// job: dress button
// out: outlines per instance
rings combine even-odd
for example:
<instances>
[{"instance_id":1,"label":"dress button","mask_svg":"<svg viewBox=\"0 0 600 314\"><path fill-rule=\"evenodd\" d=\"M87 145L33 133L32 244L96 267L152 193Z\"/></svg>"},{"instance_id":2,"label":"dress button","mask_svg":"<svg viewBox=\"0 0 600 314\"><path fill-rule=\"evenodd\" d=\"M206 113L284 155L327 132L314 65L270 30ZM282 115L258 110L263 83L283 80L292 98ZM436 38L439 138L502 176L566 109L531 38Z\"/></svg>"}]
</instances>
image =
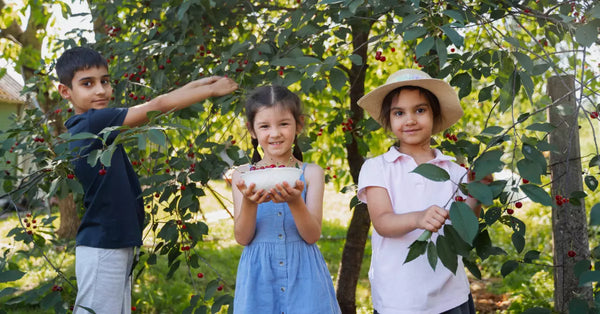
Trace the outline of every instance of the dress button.
<instances>
[{"instance_id":1,"label":"dress button","mask_svg":"<svg viewBox=\"0 0 600 314\"><path fill-rule=\"evenodd\" d=\"M280 233L278 236L279 239L282 239L283 237L282 233L281 235Z\"/></svg>"},{"instance_id":2,"label":"dress button","mask_svg":"<svg viewBox=\"0 0 600 314\"><path fill-rule=\"evenodd\" d=\"M281 260L279 263L280 266L283 266L284 264L283 260L282 262Z\"/></svg>"},{"instance_id":3,"label":"dress button","mask_svg":"<svg viewBox=\"0 0 600 314\"><path fill-rule=\"evenodd\" d=\"M278 212L278 216L282 216L282 212Z\"/></svg>"},{"instance_id":4,"label":"dress button","mask_svg":"<svg viewBox=\"0 0 600 314\"><path fill-rule=\"evenodd\" d=\"M281 287L281 291L284 292L285 292L285 287Z\"/></svg>"}]
</instances>

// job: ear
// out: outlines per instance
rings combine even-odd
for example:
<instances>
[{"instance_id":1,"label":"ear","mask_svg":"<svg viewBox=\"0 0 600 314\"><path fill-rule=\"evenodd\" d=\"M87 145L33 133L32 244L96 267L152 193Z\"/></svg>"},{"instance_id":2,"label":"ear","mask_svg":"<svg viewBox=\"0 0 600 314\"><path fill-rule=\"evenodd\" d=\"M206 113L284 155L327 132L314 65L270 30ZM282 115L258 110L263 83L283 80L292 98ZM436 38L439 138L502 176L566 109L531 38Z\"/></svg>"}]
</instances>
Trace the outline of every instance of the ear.
<instances>
[{"instance_id":1,"label":"ear","mask_svg":"<svg viewBox=\"0 0 600 314\"><path fill-rule=\"evenodd\" d=\"M256 137L255 133L252 126L249 122L246 122L246 126L252 138L255 139Z\"/></svg>"},{"instance_id":2,"label":"ear","mask_svg":"<svg viewBox=\"0 0 600 314\"><path fill-rule=\"evenodd\" d=\"M58 90L60 94L63 99L70 100L71 95L71 89L67 86L61 83L61 84L58 85Z\"/></svg>"}]
</instances>

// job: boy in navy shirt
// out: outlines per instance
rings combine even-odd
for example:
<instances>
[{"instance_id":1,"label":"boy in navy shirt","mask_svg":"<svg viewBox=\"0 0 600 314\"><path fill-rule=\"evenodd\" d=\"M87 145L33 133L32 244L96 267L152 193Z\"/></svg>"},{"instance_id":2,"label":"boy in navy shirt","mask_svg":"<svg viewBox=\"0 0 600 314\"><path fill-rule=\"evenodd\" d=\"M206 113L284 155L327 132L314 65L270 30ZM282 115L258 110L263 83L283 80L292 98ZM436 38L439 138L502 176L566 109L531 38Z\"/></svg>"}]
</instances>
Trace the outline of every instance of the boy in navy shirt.
<instances>
[{"instance_id":1,"label":"boy in navy shirt","mask_svg":"<svg viewBox=\"0 0 600 314\"><path fill-rule=\"evenodd\" d=\"M140 184L122 145L118 145L112 157L110 167L106 167L99 162L93 167L88 164L85 156L103 145L100 140L84 139L68 144L81 157L74 161L75 174L83 186L85 212L76 236L76 273L78 289L74 312L86 312L90 309L99 314L127 313L131 311L131 284L130 277L135 247L142 246L142 232L144 220L144 210ZM191 82L180 88L159 96L145 103L127 108L108 108L112 92L106 59L92 49L81 47L66 50L56 63L56 70L60 83L58 87L61 96L70 102L76 114L64 123L72 135L83 132L98 134L106 127L121 126L135 127L147 122L147 111L165 112L182 109L209 97L226 95L237 89L237 84L229 78L213 76ZM107 144L112 143L120 131L113 131L108 138Z\"/></svg>"}]
</instances>

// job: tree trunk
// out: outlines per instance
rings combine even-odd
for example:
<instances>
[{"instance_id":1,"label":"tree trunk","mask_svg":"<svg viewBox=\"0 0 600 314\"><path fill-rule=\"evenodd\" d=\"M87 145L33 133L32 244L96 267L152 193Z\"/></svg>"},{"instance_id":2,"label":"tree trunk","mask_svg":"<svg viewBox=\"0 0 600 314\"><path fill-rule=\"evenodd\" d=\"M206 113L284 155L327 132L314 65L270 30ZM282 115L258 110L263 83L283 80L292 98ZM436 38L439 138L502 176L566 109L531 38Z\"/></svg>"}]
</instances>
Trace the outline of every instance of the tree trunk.
<instances>
[{"instance_id":1,"label":"tree trunk","mask_svg":"<svg viewBox=\"0 0 600 314\"><path fill-rule=\"evenodd\" d=\"M80 224L80 220L77 213L77 208L72 194L68 194L65 198L58 200L58 204L60 211L60 224L59 228L56 233L59 238L68 239L75 238L78 228Z\"/></svg>"},{"instance_id":2,"label":"tree trunk","mask_svg":"<svg viewBox=\"0 0 600 314\"><path fill-rule=\"evenodd\" d=\"M355 207L347 233L338 275L337 290L337 298L343 314L356 313L356 289L358 281L366 243L370 226L370 219L366 204L360 204ZM352 33L354 52L358 55L362 57L363 62L360 66L353 64L349 74L349 78L351 83L350 94L352 117L353 121L360 121L364 116L364 112L362 108L357 105L357 101L364 95L364 88L369 31L372 23L361 23L363 24L352 25ZM347 155L351 175L355 184L358 184L358 176L364 159L359 152L357 143L355 137L352 142L346 145Z\"/></svg>"},{"instance_id":3,"label":"tree trunk","mask_svg":"<svg viewBox=\"0 0 600 314\"><path fill-rule=\"evenodd\" d=\"M568 198L573 191L583 191L581 156L580 155L579 131L577 118L578 114L575 98L574 76L570 76L550 77L547 90L555 105L550 108L548 113L550 123L557 127L549 136L549 142L556 147L558 151L550 153L550 164L552 180L552 196L554 200L556 196ZM578 261L590 258L587 228L587 219L584 201L579 205L568 203L554 205L552 209L553 248L554 262L555 309L560 312L567 312L571 300L576 297L592 302L592 291L591 286L579 287L577 278L574 273L574 266ZM563 106L560 110L558 106Z\"/></svg>"}]
</instances>

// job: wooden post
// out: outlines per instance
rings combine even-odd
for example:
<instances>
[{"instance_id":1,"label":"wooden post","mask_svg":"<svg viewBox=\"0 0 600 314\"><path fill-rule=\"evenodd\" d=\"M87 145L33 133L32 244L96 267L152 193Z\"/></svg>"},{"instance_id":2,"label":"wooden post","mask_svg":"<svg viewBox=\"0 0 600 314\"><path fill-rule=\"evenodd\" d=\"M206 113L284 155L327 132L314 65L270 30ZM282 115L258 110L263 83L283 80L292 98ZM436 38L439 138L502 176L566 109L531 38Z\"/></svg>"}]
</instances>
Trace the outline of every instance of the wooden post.
<instances>
[{"instance_id":1,"label":"wooden post","mask_svg":"<svg viewBox=\"0 0 600 314\"><path fill-rule=\"evenodd\" d=\"M573 191L583 191L582 172L579 137L578 114L576 103L574 77L568 74L567 76L551 77L548 82L547 92L554 104L548 111L549 122L557 128L549 136L549 143L558 150L550 153L550 167L552 182L551 195L556 202L556 196L568 198ZM574 274L574 265L581 260L590 258L587 228L587 218L583 199L580 206L569 203L559 205L555 203L552 209L553 248L554 262L555 309L561 313L567 312L570 301L575 297L592 302L592 290L590 286L584 287L579 287L578 280Z\"/></svg>"}]
</instances>

